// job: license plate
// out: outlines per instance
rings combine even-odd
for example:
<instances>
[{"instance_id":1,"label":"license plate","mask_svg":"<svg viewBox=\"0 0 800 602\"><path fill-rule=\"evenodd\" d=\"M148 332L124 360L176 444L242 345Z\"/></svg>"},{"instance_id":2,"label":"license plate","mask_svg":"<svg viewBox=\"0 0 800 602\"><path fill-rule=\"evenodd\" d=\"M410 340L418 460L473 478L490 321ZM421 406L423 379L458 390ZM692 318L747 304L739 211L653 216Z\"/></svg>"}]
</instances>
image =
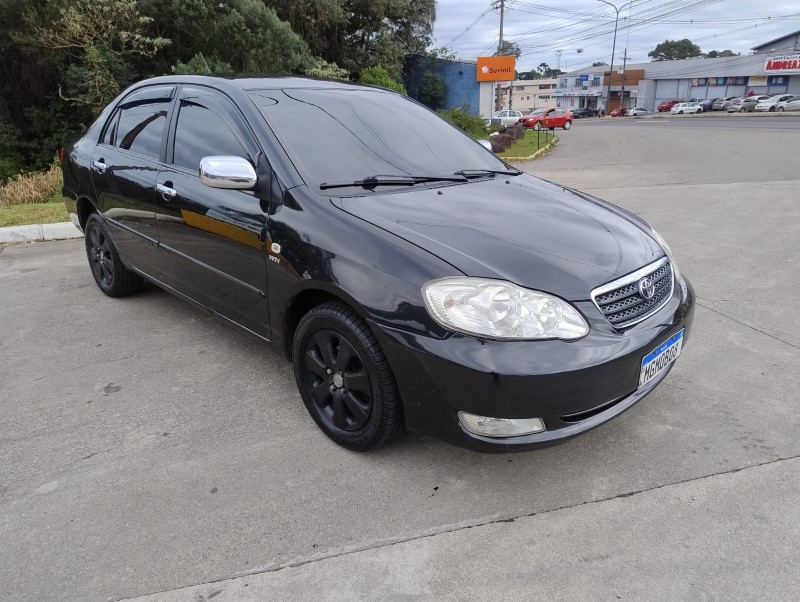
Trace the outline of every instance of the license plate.
<instances>
[{"instance_id":1,"label":"license plate","mask_svg":"<svg viewBox=\"0 0 800 602\"><path fill-rule=\"evenodd\" d=\"M672 363L681 354L684 332L682 329L643 358L641 365L639 384L640 388L656 377Z\"/></svg>"}]
</instances>

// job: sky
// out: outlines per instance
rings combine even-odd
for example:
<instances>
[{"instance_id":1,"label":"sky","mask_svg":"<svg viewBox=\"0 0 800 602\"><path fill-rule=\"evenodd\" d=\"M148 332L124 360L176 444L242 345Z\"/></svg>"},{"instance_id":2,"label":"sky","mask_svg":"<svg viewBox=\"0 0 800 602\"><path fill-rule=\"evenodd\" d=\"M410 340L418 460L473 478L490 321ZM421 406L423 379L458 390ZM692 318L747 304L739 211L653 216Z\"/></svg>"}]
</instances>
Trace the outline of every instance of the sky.
<instances>
[{"instance_id":1,"label":"sky","mask_svg":"<svg viewBox=\"0 0 800 602\"><path fill-rule=\"evenodd\" d=\"M800 2L796 0L633 0L632 4L621 0L609 0L619 8L615 64L622 61L626 47L629 63L649 62L648 52L665 39L691 39L704 51L728 49L748 55L752 47L800 29ZM610 62L616 14L612 7L598 0L506 0L504 38L519 43L523 53L517 63L517 71L527 71L543 62L566 71L582 68L597 61ZM461 59L469 60L496 52L499 32L499 11L491 9L492 0L438 0L433 47L449 46Z\"/></svg>"}]
</instances>

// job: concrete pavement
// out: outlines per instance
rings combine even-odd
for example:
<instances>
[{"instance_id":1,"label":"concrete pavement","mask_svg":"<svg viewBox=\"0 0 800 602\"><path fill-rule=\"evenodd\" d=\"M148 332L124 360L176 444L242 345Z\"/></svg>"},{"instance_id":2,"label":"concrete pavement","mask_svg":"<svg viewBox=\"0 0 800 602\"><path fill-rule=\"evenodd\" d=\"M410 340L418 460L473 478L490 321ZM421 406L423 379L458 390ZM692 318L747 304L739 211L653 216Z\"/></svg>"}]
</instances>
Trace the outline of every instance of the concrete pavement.
<instances>
[{"instance_id":1,"label":"concrete pavement","mask_svg":"<svg viewBox=\"0 0 800 602\"><path fill-rule=\"evenodd\" d=\"M644 216L671 242L682 268L697 287L699 304L693 337L663 386L620 419L562 446L514 456L483 456L410 435L375 454L351 454L329 442L306 416L288 364L276 355L155 288L125 300L106 299L93 284L79 240L8 247L0 251L0 581L10 599L115 599L154 594L153 599L229 599L389 599L556 598L610 598L791 599L798 587L797 558L800 355L800 324L797 312L800 214L797 203L796 128L749 128L737 126L699 127L700 120L643 120L615 123L577 122L553 152L527 168L547 178L596 193Z\"/></svg>"}]
</instances>

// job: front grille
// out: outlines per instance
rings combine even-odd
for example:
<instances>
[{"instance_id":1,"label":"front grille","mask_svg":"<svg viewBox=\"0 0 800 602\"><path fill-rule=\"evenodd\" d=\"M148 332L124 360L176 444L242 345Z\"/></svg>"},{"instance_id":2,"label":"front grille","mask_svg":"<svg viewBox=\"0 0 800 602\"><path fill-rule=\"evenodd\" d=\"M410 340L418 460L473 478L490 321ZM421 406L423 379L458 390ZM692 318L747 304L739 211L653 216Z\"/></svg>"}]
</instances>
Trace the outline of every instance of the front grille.
<instances>
[{"instance_id":1,"label":"front grille","mask_svg":"<svg viewBox=\"0 0 800 602\"><path fill-rule=\"evenodd\" d=\"M673 289L673 275L671 266L667 258L662 259L629 275L598 288L592 293L592 297L598 308L613 326L617 328L626 328L645 319L660 309L670 299ZM646 277L654 283L655 291L652 298L646 300L639 292L639 282Z\"/></svg>"}]
</instances>

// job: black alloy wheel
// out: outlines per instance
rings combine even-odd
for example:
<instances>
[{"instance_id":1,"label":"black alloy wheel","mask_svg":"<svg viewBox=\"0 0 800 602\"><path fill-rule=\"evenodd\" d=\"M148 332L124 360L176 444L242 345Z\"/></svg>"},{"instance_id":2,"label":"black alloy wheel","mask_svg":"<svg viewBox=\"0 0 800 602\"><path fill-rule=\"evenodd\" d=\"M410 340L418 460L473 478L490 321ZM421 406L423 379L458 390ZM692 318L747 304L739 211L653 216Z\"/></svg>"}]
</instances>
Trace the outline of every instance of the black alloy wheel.
<instances>
[{"instance_id":1,"label":"black alloy wheel","mask_svg":"<svg viewBox=\"0 0 800 602\"><path fill-rule=\"evenodd\" d=\"M92 274L97 285L107 296L118 297L129 295L139 291L143 285L142 278L125 267L121 260L105 225L102 220L96 213L92 213L87 220L84 228L85 234L85 245L87 256Z\"/></svg>"},{"instance_id":2,"label":"black alloy wheel","mask_svg":"<svg viewBox=\"0 0 800 602\"><path fill-rule=\"evenodd\" d=\"M354 451L366 451L383 445L396 435L403 426L401 404L393 374L377 341L368 326L352 309L341 303L333 302L316 307L303 317L298 326L293 345L293 364L296 381L307 409L318 426L336 443Z\"/></svg>"}]
</instances>

